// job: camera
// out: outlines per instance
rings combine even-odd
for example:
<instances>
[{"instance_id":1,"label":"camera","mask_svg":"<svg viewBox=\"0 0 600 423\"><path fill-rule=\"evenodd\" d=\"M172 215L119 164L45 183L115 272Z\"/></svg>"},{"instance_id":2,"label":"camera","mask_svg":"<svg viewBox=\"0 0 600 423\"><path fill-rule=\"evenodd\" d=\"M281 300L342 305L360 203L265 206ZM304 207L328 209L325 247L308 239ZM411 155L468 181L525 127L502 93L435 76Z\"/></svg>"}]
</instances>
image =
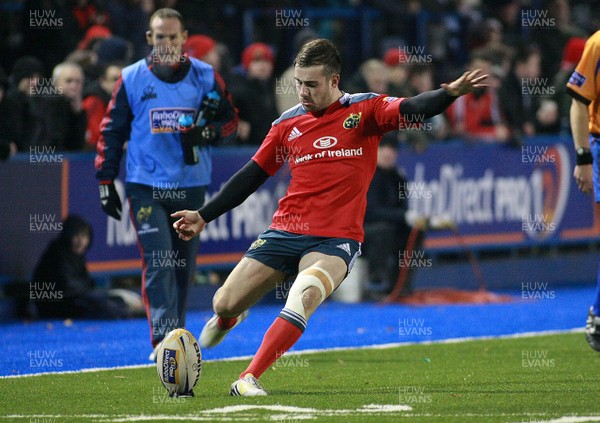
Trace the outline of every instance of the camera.
<instances>
[{"instance_id":1,"label":"camera","mask_svg":"<svg viewBox=\"0 0 600 423\"><path fill-rule=\"evenodd\" d=\"M195 124L193 124L193 119L188 115L184 115L180 116L179 120L182 150L185 164L193 165L198 163L199 159L197 152L196 146L206 145L215 141L218 135L216 129L210 124L214 120L219 107L221 98L219 94L213 90L208 93L203 99L200 108Z\"/></svg>"}]
</instances>

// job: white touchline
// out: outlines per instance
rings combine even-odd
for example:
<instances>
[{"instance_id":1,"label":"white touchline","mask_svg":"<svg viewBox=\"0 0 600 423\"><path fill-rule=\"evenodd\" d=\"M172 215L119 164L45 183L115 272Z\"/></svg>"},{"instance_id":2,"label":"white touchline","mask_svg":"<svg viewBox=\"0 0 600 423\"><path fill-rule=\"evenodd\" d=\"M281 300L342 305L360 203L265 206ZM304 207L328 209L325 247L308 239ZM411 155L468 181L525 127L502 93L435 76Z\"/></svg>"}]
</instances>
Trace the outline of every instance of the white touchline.
<instances>
[{"instance_id":1,"label":"white touchline","mask_svg":"<svg viewBox=\"0 0 600 423\"><path fill-rule=\"evenodd\" d=\"M459 338L452 338L440 340L433 340L397 343L379 344L351 347L338 347L318 349L295 350L290 352L301 354L309 354L332 351L348 351L370 349L384 349L416 345L423 345L467 342L471 341L501 339L507 339L520 338L583 332L585 330L579 327L571 329L534 332L526 332L513 334L493 336L479 336ZM119 366L111 367L87 368L76 370L37 373L0 376L0 379L30 377L58 374L68 374L94 372L155 367L155 364L142 364L138 365ZM203 360L203 363L245 360L252 359L254 355L248 355L244 356L239 356L207 360Z\"/></svg>"},{"instance_id":2,"label":"white touchline","mask_svg":"<svg viewBox=\"0 0 600 423\"><path fill-rule=\"evenodd\" d=\"M533 421L529 420L522 423L577 423L581 422L600 421L600 416L565 416L557 419L547 420L543 420Z\"/></svg>"},{"instance_id":3,"label":"white touchline","mask_svg":"<svg viewBox=\"0 0 600 423\"><path fill-rule=\"evenodd\" d=\"M161 420L206 421L222 418L230 421L233 414L239 418L243 417L249 419L259 418L264 420L265 414L246 413L259 410L275 412L279 420L283 415L287 418L300 418L304 419L328 416L355 416L367 414L382 415L394 413L411 411L412 407L405 405L373 404L369 404L356 409L321 409L279 405L237 405L201 410L197 414L185 415L89 415L70 416L66 415L18 415L0 416L2 418L92 418L102 422L115 422Z\"/></svg>"},{"instance_id":4,"label":"white touchline","mask_svg":"<svg viewBox=\"0 0 600 423\"><path fill-rule=\"evenodd\" d=\"M36 414L28 415L22 414L0 415L0 419L29 419L40 418L53 419L70 418L93 419L99 422L121 422L165 420L177 421L230 421L234 416L237 420L252 421L264 421L267 416L263 414L257 414L247 413L256 410L274 411L279 414L269 416L271 420L279 421L283 418L304 420L327 416L346 417L354 417L362 415L366 412L375 415L382 415L404 411L410 411L402 415L408 418L413 417L482 417L506 417L537 416L541 418L547 413L472 413L456 414L410 413L411 407L400 405L382 405L370 404L354 410L342 409L328 409L320 410L312 408L305 408L290 406L266 405L237 405L200 411L196 414L180 415L112 415L90 414L67 415L61 414ZM580 423L592 421L600 421L600 416L564 416L559 418L552 418L548 420L529 420L521 423Z\"/></svg>"}]
</instances>

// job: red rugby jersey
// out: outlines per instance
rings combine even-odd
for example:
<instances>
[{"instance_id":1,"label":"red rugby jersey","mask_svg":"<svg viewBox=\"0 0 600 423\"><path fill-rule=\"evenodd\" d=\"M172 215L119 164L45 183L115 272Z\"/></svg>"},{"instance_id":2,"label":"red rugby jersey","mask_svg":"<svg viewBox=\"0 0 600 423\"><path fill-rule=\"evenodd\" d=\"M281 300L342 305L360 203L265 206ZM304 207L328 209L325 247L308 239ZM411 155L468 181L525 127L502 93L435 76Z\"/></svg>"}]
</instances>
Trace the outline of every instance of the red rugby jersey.
<instances>
[{"instance_id":1,"label":"red rugby jersey","mask_svg":"<svg viewBox=\"0 0 600 423\"><path fill-rule=\"evenodd\" d=\"M366 195L376 167L378 145L385 132L399 129L400 121L399 105L403 99L370 93L360 94L345 94L324 111L314 113L308 112L300 105L285 112L273 124L263 143L252 159L272 177L286 160L290 165L291 179L286 195L280 200L270 228L294 233L318 236L347 238L362 242L364 238L363 224L366 207Z\"/></svg>"}]
</instances>

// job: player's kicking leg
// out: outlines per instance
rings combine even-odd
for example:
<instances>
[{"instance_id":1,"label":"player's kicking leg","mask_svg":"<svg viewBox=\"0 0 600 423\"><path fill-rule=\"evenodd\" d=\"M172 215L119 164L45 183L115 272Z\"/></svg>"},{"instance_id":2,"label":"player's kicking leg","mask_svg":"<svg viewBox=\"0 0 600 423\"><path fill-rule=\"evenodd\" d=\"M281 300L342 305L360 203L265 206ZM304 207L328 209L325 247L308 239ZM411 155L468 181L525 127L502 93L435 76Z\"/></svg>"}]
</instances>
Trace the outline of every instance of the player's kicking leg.
<instances>
[{"instance_id":1,"label":"player's kicking leg","mask_svg":"<svg viewBox=\"0 0 600 423\"><path fill-rule=\"evenodd\" d=\"M275 287L277 283L281 283L285 277L284 273L276 270L252 258L244 257L229 275L224 284L215 294L213 301L213 307L215 314L205 325L199 337L199 343L202 348L214 347L222 341L225 335L238 325L246 318L249 308Z\"/></svg>"},{"instance_id":2,"label":"player's kicking leg","mask_svg":"<svg viewBox=\"0 0 600 423\"><path fill-rule=\"evenodd\" d=\"M252 396L267 395L266 391L258 384L258 379L276 360L293 346L305 330L307 321L317 308L345 278L349 266L347 262L338 256L328 255L318 252L312 252L305 255L301 260L299 266L299 273L291 288L284 308L264 336L262 343L250 364L237 381L232 384L230 391L231 396Z\"/></svg>"}]
</instances>

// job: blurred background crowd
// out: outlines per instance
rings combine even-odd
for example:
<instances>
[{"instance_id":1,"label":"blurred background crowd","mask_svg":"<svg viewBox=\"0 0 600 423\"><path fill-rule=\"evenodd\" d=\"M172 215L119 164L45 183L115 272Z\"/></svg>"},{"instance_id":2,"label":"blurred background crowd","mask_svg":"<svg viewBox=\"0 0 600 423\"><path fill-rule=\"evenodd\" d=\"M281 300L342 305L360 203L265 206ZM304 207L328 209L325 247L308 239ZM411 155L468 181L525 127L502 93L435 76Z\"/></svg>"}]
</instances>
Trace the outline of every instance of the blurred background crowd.
<instances>
[{"instance_id":1,"label":"blurred background crowd","mask_svg":"<svg viewBox=\"0 0 600 423\"><path fill-rule=\"evenodd\" d=\"M600 27L600 9L593 0L402 0L257 1L225 0L218 2L199 0L3 0L0 6L0 158L6 159L16 152L29 152L31 147L47 146L66 151L93 151L99 135L99 125L122 68L146 56L150 52L145 37L149 17L157 8L170 7L182 12L190 36L184 48L188 54L212 64L224 76L240 116L236 145L259 145L274 119L282 112L297 103L291 62L303 42L322 36L335 42L344 58L341 88L347 92L375 92L407 97L434 88L460 74L465 68L480 68L490 75L489 87L461 98L442 116L437 117L423 125L393 134L399 143L405 141L419 151L430 142L454 139L522 145L530 135L568 133L569 98L564 93L564 86L581 55L586 38Z\"/></svg>"}]
</instances>

